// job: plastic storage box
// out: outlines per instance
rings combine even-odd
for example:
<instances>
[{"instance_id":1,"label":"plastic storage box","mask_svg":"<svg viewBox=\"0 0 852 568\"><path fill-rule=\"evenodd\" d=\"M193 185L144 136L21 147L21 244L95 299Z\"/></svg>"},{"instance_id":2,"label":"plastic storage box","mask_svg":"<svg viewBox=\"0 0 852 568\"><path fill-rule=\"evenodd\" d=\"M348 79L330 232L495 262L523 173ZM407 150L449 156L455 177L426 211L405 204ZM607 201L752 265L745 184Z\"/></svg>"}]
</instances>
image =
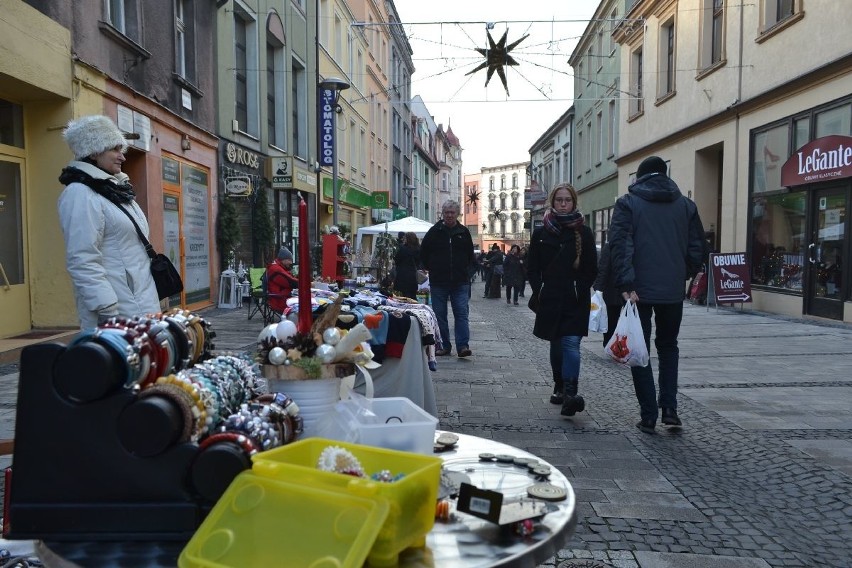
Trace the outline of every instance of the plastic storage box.
<instances>
[{"instance_id":1,"label":"plastic storage box","mask_svg":"<svg viewBox=\"0 0 852 568\"><path fill-rule=\"evenodd\" d=\"M442 460L435 457L320 438L310 438L254 455L252 459L254 474L305 486L335 490L342 494L385 499L389 502L389 512L368 556L368 562L374 566L391 566L396 564L399 553L410 546L424 546L426 536L433 527ZM387 469L392 475L405 474L399 481L387 483L316 469L321 452L329 446L338 446L351 452L360 462L367 476Z\"/></svg>"},{"instance_id":2,"label":"plastic storage box","mask_svg":"<svg viewBox=\"0 0 852 568\"><path fill-rule=\"evenodd\" d=\"M297 484L262 476L246 471L236 477L183 550L178 560L178 568L243 568L247 566L289 566L333 568L361 568L388 513L389 505L387 500L370 498L305 484Z\"/></svg>"},{"instance_id":3,"label":"plastic storage box","mask_svg":"<svg viewBox=\"0 0 852 568\"><path fill-rule=\"evenodd\" d=\"M368 417L353 414L351 406L346 405L344 401L338 404L337 408L346 413L358 423L357 443L370 446L429 455L433 454L435 433L438 420L405 397L388 397L371 399L371 408L376 417Z\"/></svg>"}]
</instances>

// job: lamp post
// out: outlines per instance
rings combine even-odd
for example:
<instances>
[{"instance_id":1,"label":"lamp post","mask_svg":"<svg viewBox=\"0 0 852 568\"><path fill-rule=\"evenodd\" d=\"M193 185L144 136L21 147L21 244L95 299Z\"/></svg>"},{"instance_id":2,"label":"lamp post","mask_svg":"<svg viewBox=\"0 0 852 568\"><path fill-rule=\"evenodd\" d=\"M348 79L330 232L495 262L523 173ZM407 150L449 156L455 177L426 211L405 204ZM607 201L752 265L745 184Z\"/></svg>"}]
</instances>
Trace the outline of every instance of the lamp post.
<instances>
[{"instance_id":1,"label":"lamp post","mask_svg":"<svg viewBox=\"0 0 852 568\"><path fill-rule=\"evenodd\" d=\"M406 192L408 198L408 202L407 211L409 217L413 214L412 207L412 194L416 187L412 185L406 185L401 189Z\"/></svg>"},{"instance_id":2,"label":"lamp post","mask_svg":"<svg viewBox=\"0 0 852 568\"><path fill-rule=\"evenodd\" d=\"M332 177L333 183L332 192L333 196L332 225L338 226L339 192L338 181L337 137L336 116L342 110L339 104L340 92L349 88L351 85L342 79L335 77L330 77L320 82L319 87L325 91L322 98L323 102L323 107L321 110L324 122L330 115L331 123L332 153Z\"/></svg>"}]
</instances>

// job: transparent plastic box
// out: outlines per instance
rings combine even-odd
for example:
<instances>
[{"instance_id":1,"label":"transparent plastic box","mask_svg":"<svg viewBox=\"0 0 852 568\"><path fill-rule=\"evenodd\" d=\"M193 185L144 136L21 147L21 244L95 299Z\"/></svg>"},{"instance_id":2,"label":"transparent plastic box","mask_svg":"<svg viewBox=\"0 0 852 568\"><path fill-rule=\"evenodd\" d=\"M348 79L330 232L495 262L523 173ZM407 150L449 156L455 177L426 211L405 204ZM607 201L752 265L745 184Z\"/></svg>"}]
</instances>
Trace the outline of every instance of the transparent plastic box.
<instances>
[{"instance_id":1,"label":"transparent plastic box","mask_svg":"<svg viewBox=\"0 0 852 568\"><path fill-rule=\"evenodd\" d=\"M357 443L389 449L431 455L434 449L434 440L438 419L425 411L405 397L387 397L371 399L371 409L375 416L370 418L352 412L352 407L347 405L345 400L336 406L357 422Z\"/></svg>"}]
</instances>

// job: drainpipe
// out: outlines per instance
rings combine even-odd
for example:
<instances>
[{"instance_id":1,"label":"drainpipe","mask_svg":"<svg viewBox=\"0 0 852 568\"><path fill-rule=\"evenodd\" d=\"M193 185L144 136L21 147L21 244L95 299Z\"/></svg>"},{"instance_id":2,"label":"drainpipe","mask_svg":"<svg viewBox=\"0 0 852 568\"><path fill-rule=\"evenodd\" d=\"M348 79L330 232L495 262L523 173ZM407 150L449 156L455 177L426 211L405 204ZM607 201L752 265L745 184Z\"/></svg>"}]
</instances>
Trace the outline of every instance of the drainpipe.
<instances>
[{"instance_id":1,"label":"drainpipe","mask_svg":"<svg viewBox=\"0 0 852 568\"><path fill-rule=\"evenodd\" d=\"M740 15L739 38L738 68L737 81L737 97L731 107L734 107L735 115L734 165L734 202L732 223L733 229L733 240L732 247L736 249L737 236L738 232L737 217L739 193L739 177L740 145L740 115L738 107L742 99L743 65L744 23L744 7L743 0L741 0L739 7ZM749 244L746 240L746 248Z\"/></svg>"}]
</instances>

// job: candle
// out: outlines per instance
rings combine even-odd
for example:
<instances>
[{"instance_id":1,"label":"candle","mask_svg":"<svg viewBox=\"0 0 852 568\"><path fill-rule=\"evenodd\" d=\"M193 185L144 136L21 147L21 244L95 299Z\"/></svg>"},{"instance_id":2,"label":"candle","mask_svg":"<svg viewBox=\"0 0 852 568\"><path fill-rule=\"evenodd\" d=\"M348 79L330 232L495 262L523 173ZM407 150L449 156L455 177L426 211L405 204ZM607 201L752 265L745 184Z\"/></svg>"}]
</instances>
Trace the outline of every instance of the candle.
<instances>
[{"instance_id":1,"label":"candle","mask_svg":"<svg viewBox=\"0 0 852 568\"><path fill-rule=\"evenodd\" d=\"M307 203L300 194L299 213L299 254L298 297L299 301L298 322L298 331L305 334L310 332L312 325L311 294L311 264L309 248L309 239Z\"/></svg>"}]
</instances>

